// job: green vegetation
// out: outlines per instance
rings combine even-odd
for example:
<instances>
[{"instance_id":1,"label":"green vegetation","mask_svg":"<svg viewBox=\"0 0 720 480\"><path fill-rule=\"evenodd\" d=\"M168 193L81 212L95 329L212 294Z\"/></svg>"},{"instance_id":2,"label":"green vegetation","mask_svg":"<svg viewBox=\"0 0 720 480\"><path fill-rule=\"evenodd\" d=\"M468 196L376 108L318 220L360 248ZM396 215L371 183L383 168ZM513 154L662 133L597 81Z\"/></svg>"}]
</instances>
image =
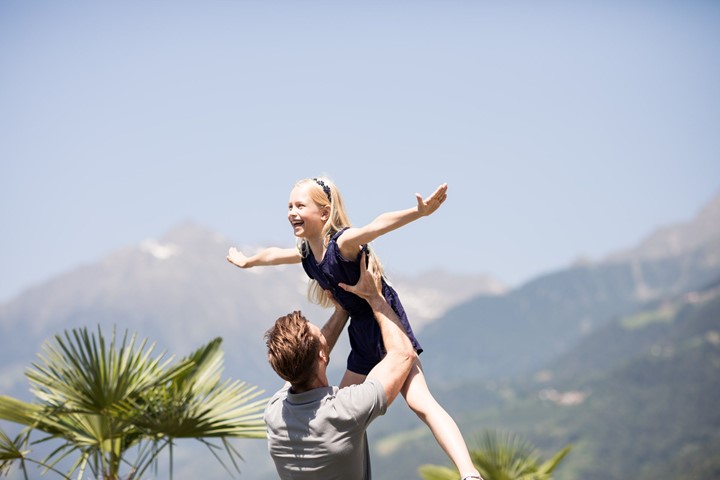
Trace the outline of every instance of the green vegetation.
<instances>
[{"instance_id":1,"label":"green vegetation","mask_svg":"<svg viewBox=\"0 0 720 480\"><path fill-rule=\"evenodd\" d=\"M499 429L517 434L531 442L546 459L571 443L574 448L553 473L556 480L653 480L659 478L720 478L720 410L716 405L720 392L720 287L716 282L707 289L689 294L669 295L628 316L623 315L589 335L572 350L552 363L538 366L539 374L485 382L461 383L434 392L469 438L487 429ZM427 463L442 464L448 461L430 435L403 435L407 431L415 431L416 423L394 428L389 422L383 425L383 435L371 440L376 446L389 439L395 440L393 454L385 456L376 448L374 466L388 476L409 478L403 473L417 467L419 457ZM497 395L493 401L489 394L477 395L483 386ZM638 320L629 330L624 323L629 317Z\"/></svg>"},{"instance_id":2,"label":"green vegetation","mask_svg":"<svg viewBox=\"0 0 720 480\"><path fill-rule=\"evenodd\" d=\"M159 454L167 449L172 479L173 446L175 439L192 438L204 442L222 463L215 450L222 448L207 439L218 439L236 470L239 454L228 440L233 437L262 438L265 431L261 416L266 400L256 399L262 392L240 381L220 381L223 357L220 338L215 339L180 361L175 362L163 354L153 357L154 345L149 347L144 339L138 346L135 336L128 338L127 331L119 342L114 331L108 343L99 327L96 335L82 328L54 336L54 342L46 342L39 360L26 372L36 401L31 403L0 395L0 418L26 427L15 440L0 431L0 473L16 462L27 478L27 463L37 463L65 478L82 478L88 470L93 478L134 480L141 478L151 465L157 465ZM30 459L31 444L46 441L58 443L57 447L42 460ZM65 475L56 468L60 462L72 462ZM33 433L45 434L43 438L32 442L30 438Z\"/></svg>"},{"instance_id":3,"label":"green vegetation","mask_svg":"<svg viewBox=\"0 0 720 480\"><path fill-rule=\"evenodd\" d=\"M621 321L621 325L627 329L635 329L642 328L653 323L669 323L673 321L677 312L675 306L671 304L664 304L657 309L645 311L625 317Z\"/></svg>"},{"instance_id":4,"label":"green vegetation","mask_svg":"<svg viewBox=\"0 0 720 480\"><path fill-rule=\"evenodd\" d=\"M543 462L534 447L524 439L514 434L502 434L495 431L487 431L482 435L479 448L470 451L472 461L482 476L490 480L549 480L553 478L552 473L569 452L571 447L567 446L556 453L548 460ZM423 465L418 470L423 480L460 480L460 475L457 470L435 465Z\"/></svg>"}]
</instances>

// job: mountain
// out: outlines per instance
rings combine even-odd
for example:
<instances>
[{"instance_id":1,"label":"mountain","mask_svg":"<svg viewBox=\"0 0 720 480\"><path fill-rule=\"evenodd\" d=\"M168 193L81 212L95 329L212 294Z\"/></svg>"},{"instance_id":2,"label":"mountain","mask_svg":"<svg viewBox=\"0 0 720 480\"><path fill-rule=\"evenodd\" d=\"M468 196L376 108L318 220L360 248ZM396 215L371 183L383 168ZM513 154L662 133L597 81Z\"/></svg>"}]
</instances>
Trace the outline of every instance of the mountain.
<instances>
[{"instance_id":1,"label":"mountain","mask_svg":"<svg viewBox=\"0 0 720 480\"><path fill-rule=\"evenodd\" d=\"M637 353L656 344L662 332L651 329L636 329L637 338L629 336L621 321L642 323L643 315L661 315L667 302L704 289L720 278L720 224L716 198L689 223L658 230L637 246L594 263L573 266L543 275L511 291L483 276L457 276L435 271L411 279L390 274L426 350L421 357L433 393L470 436L484 427L497 426L532 435L532 439L546 449L581 438L592 425L574 426L577 410L554 410L556 403L579 401L581 409L602 397L598 392L618 388L635 391L632 382L642 382L642 374L627 375L625 385L607 372L620 372L620 361L635 362ZM158 240L149 240L114 252L98 262L75 269L27 291L0 306L0 388L4 393L28 399L27 387L22 371L33 361L44 340L66 329L82 326L125 329L157 342L158 349L181 357L212 338L221 336L226 357L226 375L274 391L280 383L266 363L262 335L276 317L298 308L318 324L330 313L308 303L305 294L307 281L301 267L293 266L240 270L224 261L231 240L194 224L182 224ZM445 458L425 427L400 401L370 430L376 478L415 478L416 467L423 462L445 463ZM248 441L238 447L247 460L244 468L254 479L275 478L263 441ZM178 448L176 459L185 472L201 472L205 479L226 478L225 473L203 455ZM345 334L333 354L331 378L339 378L348 348ZM653 390L665 405L673 390ZM581 387L594 379L598 381L589 395ZM540 382L545 393L543 399L538 398ZM576 417L592 419L590 412ZM614 402L622 403L623 397L612 397ZM248 252L259 246L241 247ZM594 448L604 448L600 439Z\"/></svg>"},{"instance_id":2,"label":"mountain","mask_svg":"<svg viewBox=\"0 0 720 480\"><path fill-rule=\"evenodd\" d=\"M664 229L651 235L630 253L614 255L599 263L578 265L541 276L503 295L481 295L451 309L438 321L428 326L423 332L425 352L422 357L428 376L439 382L505 377L519 375L565 352L588 334L616 317L633 311L650 301L701 288L720 277L720 195L703 209L693 222L677 227ZM662 251L656 247L669 232L675 232L670 237L678 239L674 247ZM690 236L695 233L701 237L694 240ZM651 249L646 253L643 244ZM462 368L457 367L460 357Z\"/></svg>"},{"instance_id":3,"label":"mountain","mask_svg":"<svg viewBox=\"0 0 720 480\"><path fill-rule=\"evenodd\" d=\"M702 242L677 234L685 247L645 252L639 246L594 264L578 265L541 276L499 297L480 296L454 308L423 331L426 350L421 357L435 396L457 421L471 445L483 429L499 429L523 435L548 455L571 443L575 447L556 474L559 480L682 478L701 479L720 478L720 418L715 403L720 394L720 211L706 206L693 222L657 231L639 245L653 245L668 232L702 232ZM413 478L419 463L447 464L447 460L425 426L410 414L394 414L371 433L375 465L385 478Z\"/></svg>"},{"instance_id":4,"label":"mountain","mask_svg":"<svg viewBox=\"0 0 720 480\"><path fill-rule=\"evenodd\" d=\"M228 249L234 243L221 235L192 223L186 223L176 227L159 239L149 239L114 252L97 262L77 268L24 292L5 304L0 304L0 392L28 400L30 396L24 370L35 360L43 342L62 331L78 327L102 328L108 334L114 327L120 335L126 331L157 342L156 351L182 357L216 336L222 337L225 356L225 375L260 387L268 392L273 391L282 383L266 362L263 334L276 318L298 308L310 319L320 324L331 313L307 302L307 277L299 265L240 270L225 261ZM480 293L490 294L504 289L497 281L480 275L455 276L441 272L429 272L416 278L391 275L393 282L409 301L406 308L417 329L439 318L447 309ZM248 469L259 475L262 470L272 475L272 466L266 454L264 442L244 441L241 450L246 456ZM198 455L188 454L184 472L191 468L203 473L204 478L227 478L208 455L208 465L192 459ZM344 371L344 359L349 351L348 339L343 335L332 355L337 359L329 376L339 379ZM261 246L244 246L243 251L258 250ZM208 471L214 472L215 477L208 476ZM176 458L181 459L181 449Z\"/></svg>"},{"instance_id":5,"label":"mountain","mask_svg":"<svg viewBox=\"0 0 720 480\"><path fill-rule=\"evenodd\" d=\"M543 451L546 457L568 444L574 447L555 474L558 480L648 480L660 478L707 479L720 478L720 411L716 406L720 393L720 282L719 278L704 288L654 301L628 315L617 317L588 335L573 348L537 370L534 374L501 381L463 383L435 393L451 410L472 446L482 429L497 429L522 435ZM421 458L426 463L448 464L426 429L420 427L402 424L385 425L371 441L375 446L375 465L390 478L411 478ZM465 401L451 402L459 397Z\"/></svg>"},{"instance_id":6,"label":"mountain","mask_svg":"<svg viewBox=\"0 0 720 480\"><path fill-rule=\"evenodd\" d=\"M615 361L603 367L594 366L590 371L564 372L562 365L579 365L588 354L589 344L580 345L549 368L558 370L558 379L550 382L556 390L585 392L587 400L574 415L565 415L564 426L575 431L552 441L568 441L574 436L580 439L579 446L580 453L575 459L569 458L562 478L605 479L635 478L641 480L659 478L720 478L720 412L716 405L720 392L720 280L709 288L675 298L671 298L613 322L611 328L597 336L595 344L602 339L614 342L617 346L611 348ZM588 466L579 456L590 456L599 460ZM604 463L612 465L610 470L599 467Z\"/></svg>"},{"instance_id":7,"label":"mountain","mask_svg":"<svg viewBox=\"0 0 720 480\"><path fill-rule=\"evenodd\" d=\"M157 342L159 350L183 356L217 335L223 337L228 366L232 376L266 388L274 388L277 382L265 359L263 334L276 318L298 308L310 319L320 324L331 313L307 302L307 278L301 267L294 265L241 270L225 261L227 250L234 243L219 234L191 223L175 227L159 240L150 239L112 253L96 263L83 266L26 291L0 307L0 386L7 392L24 383L22 371L35 357L43 341L55 334L69 328L98 325L108 331L115 326L120 332L127 330ZM438 318L449 308L480 293L503 291L498 282L483 276L457 276L437 272L418 279L402 277L394 278L394 283L408 299L407 312L419 327ZM348 345L340 344L337 351L338 358L347 354ZM242 247L249 252L262 247Z\"/></svg>"},{"instance_id":8,"label":"mountain","mask_svg":"<svg viewBox=\"0 0 720 480\"><path fill-rule=\"evenodd\" d=\"M661 228L645 239L638 245L633 248L612 254L607 257L606 261L625 261L632 260L665 258L690 252L717 239L718 233L718 219L720 219L720 194L718 194L700 210L696 216L691 221Z\"/></svg>"}]
</instances>

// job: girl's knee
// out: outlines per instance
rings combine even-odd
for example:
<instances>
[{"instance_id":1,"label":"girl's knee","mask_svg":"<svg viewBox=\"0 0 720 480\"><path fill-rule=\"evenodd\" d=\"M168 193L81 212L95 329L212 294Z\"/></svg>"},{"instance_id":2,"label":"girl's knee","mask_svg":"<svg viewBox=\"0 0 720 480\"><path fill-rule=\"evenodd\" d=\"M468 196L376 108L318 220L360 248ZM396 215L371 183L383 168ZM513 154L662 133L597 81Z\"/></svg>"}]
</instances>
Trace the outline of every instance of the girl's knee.
<instances>
[{"instance_id":1,"label":"girl's knee","mask_svg":"<svg viewBox=\"0 0 720 480\"><path fill-rule=\"evenodd\" d=\"M409 398L405 398L410 409L419 417L423 420L437 413L441 408L439 405L431 395L427 395L420 398L415 397Z\"/></svg>"}]
</instances>

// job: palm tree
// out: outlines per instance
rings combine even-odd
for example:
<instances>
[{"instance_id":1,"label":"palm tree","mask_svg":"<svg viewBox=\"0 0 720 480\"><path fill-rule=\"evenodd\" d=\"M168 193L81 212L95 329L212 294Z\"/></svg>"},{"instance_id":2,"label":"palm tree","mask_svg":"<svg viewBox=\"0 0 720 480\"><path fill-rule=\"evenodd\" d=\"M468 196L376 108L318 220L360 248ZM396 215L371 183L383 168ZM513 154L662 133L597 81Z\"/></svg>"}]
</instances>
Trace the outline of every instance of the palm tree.
<instances>
[{"instance_id":1,"label":"palm tree","mask_svg":"<svg viewBox=\"0 0 720 480\"><path fill-rule=\"evenodd\" d=\"M53 470L64 459L74 460L65 476L81 479L88 468L93 478L138 480L164 449L169 450L170 474L172 479L172 448L175 438L193 438L205 443L222 463L216 451L220 448L207 439L219 439L236 469L239 454L229 442L230 438L263 438L265 434L262 411L267 400L257 398L262 392L242 382L220 379L223 357L220 338L216 338L187 357L176 362L162 354L153 357L154 344L149 346L144 339L136 348L136 336L128 337L127 330L119 343L114 330L109 343L98 326L97 336L84 329L76 329L54 337L54 341L45 344L39 361L26 372L36 401L31 403L0 395L0 418L26 426L24 433L13 441L4 434L0 437L0 468L7 468L8 462L19 460L24 472L31 432L42 432L46 436L38 441L59 441L58 446L41 461L31 460Z\"/></svg>"},{"instance_id":2,"label":"palm tree","mask_svg":"<svg viewBox=\"0 0 720 480\"><path fill-rule=\"evenodd\" d=\"M548 460L542 463L537 451L525 440L513 434L503 434L493 431L484 432L480 443L480 448L470 451L472 461L485 480L551 480L553 472L561 460L569 453L571 446L567 446L556 453ZM458 471L445 467L427 464L420 467L418 471L423 480L456 480L461 479Z\"/></svg>"}]
</instances>

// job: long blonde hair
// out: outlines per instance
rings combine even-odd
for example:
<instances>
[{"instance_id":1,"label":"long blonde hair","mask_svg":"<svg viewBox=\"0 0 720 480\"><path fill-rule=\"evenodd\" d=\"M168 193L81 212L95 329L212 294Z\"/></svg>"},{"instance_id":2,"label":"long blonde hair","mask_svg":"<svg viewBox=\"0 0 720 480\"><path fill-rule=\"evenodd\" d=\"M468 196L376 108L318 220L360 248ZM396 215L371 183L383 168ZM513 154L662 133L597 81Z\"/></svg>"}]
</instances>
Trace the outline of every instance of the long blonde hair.
<instances>
[{"instance_id":1,"label":"long blonde hair","mask_svg":"<svg viewBox=\"0 0 720 480\"><path fill-rule=\"evenodd\" d=\"M330 214L322 230L325 246L327 246L331 238L344 228L352 226L346 211L341 193L335 184L328 177L307 178L296 182L295 187L303 185L310 185L308 190L311 200L320 208L330 207ZM316 280L310 279L308 287L308 297L310 301L327 308L333 306L332 301L328 299L324 291ZM297 245L298 249L303 257L310 254L309 242L305 239L299 239ZM368 250L371 254L369 260L379 272L383 274L382 265L368 243Z\"/></svg>"}]
</instances>

